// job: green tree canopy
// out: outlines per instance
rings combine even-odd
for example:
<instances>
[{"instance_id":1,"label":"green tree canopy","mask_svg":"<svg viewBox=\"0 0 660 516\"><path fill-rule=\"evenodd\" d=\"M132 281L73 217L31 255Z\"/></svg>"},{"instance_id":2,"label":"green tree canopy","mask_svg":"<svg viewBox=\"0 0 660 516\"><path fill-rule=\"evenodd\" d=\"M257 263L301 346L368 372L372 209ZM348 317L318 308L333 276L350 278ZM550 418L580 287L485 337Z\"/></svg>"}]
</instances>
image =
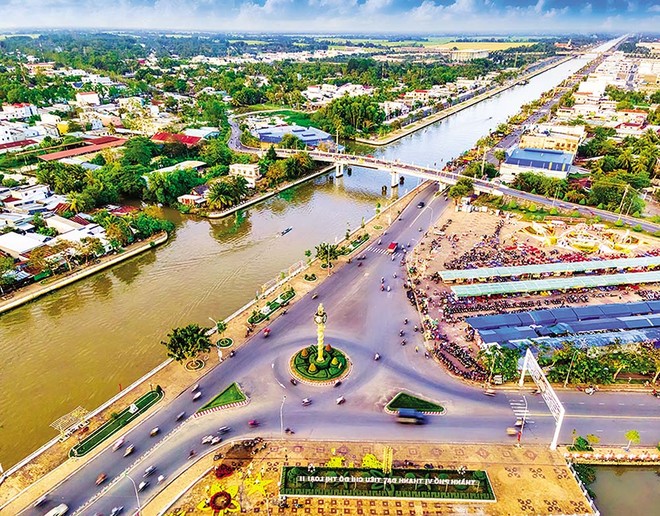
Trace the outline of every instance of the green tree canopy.
<instances>
[{"instance_id":1,"label":"green tree canopy","mask_svg":"<svg viewBox=\"0 0 660 516\"><path fill-rule=\"evenodd\" d=\"M160 342L166 347L167 356L180 363L186 360L194 358L201 353L210 351L211 346L211 342L209 338L206 334L207 329L199 327L197 324L190 324L186 326L173 329L168 335L168 340Z\"/></svg>"}]
</instances>

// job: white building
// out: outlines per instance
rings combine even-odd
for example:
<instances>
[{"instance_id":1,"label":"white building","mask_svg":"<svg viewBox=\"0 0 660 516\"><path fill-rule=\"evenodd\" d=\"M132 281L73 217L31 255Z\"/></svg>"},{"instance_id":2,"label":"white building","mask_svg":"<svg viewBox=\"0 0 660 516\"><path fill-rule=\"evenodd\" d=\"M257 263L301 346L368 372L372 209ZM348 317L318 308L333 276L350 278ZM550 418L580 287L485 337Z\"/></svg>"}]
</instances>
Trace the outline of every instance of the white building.
<instances>
[{"instance_id":1,"label":"white building","mask_svg":"<svg viewBox=\"0 0 660 516\"><path fill-rule=\"evenodd\" d=\"M37 107L28 103L22 103L6 104L6 103L2 105L2 110L0 113L0 120L21 120L26 119L37 114Z\"/></svg>"},{"instance_id":2,"label":"white building","mask_svg":"<svg viewBox=\"0 0 660 516\"><path fill-rule=\"evenodd\" d=\"M101 104L99 96L96 92L80 92L76 94L76 102L80 105L97 105Z\"/></svg>"},{"instance_id":3,"label":"white building","mask_svg":"<svg viewBox=\"0 0 660 516\"><path fill-rule=\"evenodd\" d=\"M34 249L43 245L42 238L45 238L40 235L29 233L25 235L13 232L8 232L0 236L0 250L16 259L24 260L27 258L27 254Z\"/></svg>"},{"instance_id":4,"label":"white building","mask_svg":"<svg viewBox=\"0 0 660 516\"><path fill-rule=\"evenodd\" d=\"M254 188L256 187L256 183L261 177L261 175L258 164L245 164L237 163L235 164L231 164L229 168L229 175L234 176L241 176L245 178L249 187Z\"/></svg>"}]
</instances>

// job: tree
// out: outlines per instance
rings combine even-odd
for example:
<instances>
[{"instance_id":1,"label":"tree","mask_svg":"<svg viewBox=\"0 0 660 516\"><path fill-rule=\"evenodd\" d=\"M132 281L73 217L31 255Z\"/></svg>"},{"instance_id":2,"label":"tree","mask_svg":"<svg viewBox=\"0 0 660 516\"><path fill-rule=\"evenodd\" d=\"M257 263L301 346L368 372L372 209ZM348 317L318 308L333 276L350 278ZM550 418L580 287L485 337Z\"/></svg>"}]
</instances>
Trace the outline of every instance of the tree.
<instances>
[{"instance_id":1,"label":"tree","mask_svg":"<svg viewBox=\"0 0 660 516\"><path fill-rule=\"evenodd\" d=\"M279 147L285 149L296 149L301 150L306 148L306 145L300 138L293 134L287 132L282 138L279 143Z\"/></svg>"},{"instance_id":2,"label":"tree","mask_svg":"<svg viewBox=\"0 0 660 516\"><path fill-rule=\"evenodd\" d=\"M142 136L138 136L128 140L124 146L124 150L121 162L126 165L139 165L148 166L157 152L157 145L148 138Z\"/></svg>"},{"instance_id":3,"label":"tree","mask_svg":"<svg viewBox=\"0 0 660 516\"><path fill-rule=\"evenodd\" d=\"M321 260L322 264L325 264L327 268L330 266L332 261L338 258L339 254L339 247L335 244L331 244L324 242L315 247L316 254L316 258Z\"/></svg>"},{"instance_id":4,"label":"tree","mask_svg":"<svg viewBox=\"0 0 660 516\"><path fill-rule=\"evenodd\" d=\"M493 153L494 157L498 160L498 164L505 160L506 158L506 154L505 150L501 149L496 149Z\"/></svg>"},{"instance_id":5,"label":"tree","mask_svg":"<svg viewBox=\"0 0 660 516\"><path fill-rule=\"evenodd\" d=\"M216 322L216 326L219 337L222 339L222 336L226 330L228 325L227 324L224 320L220 320Z\"/></svg>"},{"instance_id":6,"label":"tree","mask_svg":"<svg viewBox=\"0 0 660 516\"><path fill-rule=\"evenodd\" d=\"M484 367L490 372L489 377L489 383L493 375L502 375L504 381L510 381L518 376L518 360L520 357L520 352L516 349L490 347L480 351L478 356L484 364Z\"/></svg>"},{"instance_id":7,"label":"tree","mask_svg":"<svg viewBox=\"0 0 660 516\"><path fill-rule=\"evenodd\" d=\"M234 161L234 156L232 152L224 141L220 139L212 139L204 144L200 151L200 159L212 166L219 165L224 165L228 166Z\"/></svg>"},{"instance_id":8,"label":"tree","mask_svg":"<svg viewBox=\"0 0 660 516\"><path fill-rule=\"evenodd\" d=\"M8 256L4 257L0 257L0 279L8 272L14 269L14 259Z\"/></svg>"},{"instance_id":9,"label":"tree","mask_svg":"<svg viewBox=\"0 0 660 516\"><path fill-rule=\"evenodd\" d=\"M640 436L639 431L635 430L629 430L625 432L625 437L628 441L628 443L626 447L626 451L629 451L630 449L631 444L638 444L640 441Z\"/></svg>"},{"instance_id":10,"label":"tree","mask_svg":"<svg viewBox=\"0 0 660 516\"><path fill-rule=\"evenodd\" d=\"M459 198L465 197L469 195L473 192L473 182L471 178L461 177L454 186L449 189L448 195L457 203Z\"/></svg>"},{"instance_id":11,"label":"tree","mask_svg":"<svg viewBox=\"0 0 660 516\"><path fill-rule=\"evenodd\" d=\"M200 353L209 351L211 347L211 342L209 338L206 334L207 329L199 327L197 324L190 324L186 326L173 329L168 335L168 340L160 343L166 347L167 356L180 363L186 360L195 358Z\"/></svg>"}]
</instances>

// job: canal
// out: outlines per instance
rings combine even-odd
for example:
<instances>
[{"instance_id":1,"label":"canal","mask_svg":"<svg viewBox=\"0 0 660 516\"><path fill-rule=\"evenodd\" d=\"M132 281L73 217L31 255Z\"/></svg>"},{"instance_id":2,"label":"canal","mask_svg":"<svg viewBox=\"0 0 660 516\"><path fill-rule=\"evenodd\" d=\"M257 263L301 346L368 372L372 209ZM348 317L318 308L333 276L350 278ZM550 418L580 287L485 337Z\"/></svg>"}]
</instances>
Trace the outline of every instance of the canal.
<instances>
[{"instance_id":1,"label":"canal","mask_svg":"<svg viewBox=\"0 0 660 516\"><path fill-rule=\"evenodd\" d=\"M193 322L210 326L209 317L221 320L252 299L260 286L297 261L304 259L304 251L323 241L332 241L374 214L376 204L383 201L381 187L390 183L388 174L357 168L338 180L326 174L247 210L241 217L212 221L185 216L168 209L162 213L176 224L176 234L166 245L0 316L0 463L8 467L56 435L49 423L78 406L93 409L166 358L160 342L171 328ZM552 88L585 64L587 57L572 60L531 79L528 84L511 89L374 152L379 156L439 167L473 145L476 140L518 111L521 105L539 97L541 93ZM402 192L415 186L416 179L406 178ZM290 225L294 229L283 237L278 234Z\"/></svg>"}]
</instances>

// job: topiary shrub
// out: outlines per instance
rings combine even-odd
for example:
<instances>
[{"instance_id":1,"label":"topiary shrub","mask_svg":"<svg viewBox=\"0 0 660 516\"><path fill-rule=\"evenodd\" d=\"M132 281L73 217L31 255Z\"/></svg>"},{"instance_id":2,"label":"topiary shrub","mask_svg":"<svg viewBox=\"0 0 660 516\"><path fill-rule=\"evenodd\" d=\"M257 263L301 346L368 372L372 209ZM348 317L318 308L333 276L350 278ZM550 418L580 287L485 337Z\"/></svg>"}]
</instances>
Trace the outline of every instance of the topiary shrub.
<instances>
[{"instance_id":1,"label":"topiary shrub","mask_svg":"<svg viewBox=\"0 0 660 516\"><path fill-rule=\"evenodd\" d=\"M312 362L309 367L308 370L309 373L313 373L312 374L317 372L317 368L315 364Z\"/></svg>"},{"instance_id":2,"label":"topiary shrub","mask_svg":"<svg viewBox=\"0 0 660 516\"><path fill-rule=\"evenodd\" d=\"M307 349L308 348L304 348L301 352L301 356L306 358L307 356L308 358L309 353Z\"/></svg>"},{"instance_id":3,"label":"topiary shrub","mask_svg":"<svg viewBox=\"0 0 660 516\"><path fill-rule=\"evenodd\" d=\"M326 352L331 352L332 350L332 348L330 344L326 344L324 349L325 349Z\"/></svg>"},{"instance_id":4,"label":"topiary shrub","mask_svg":"<svg viewBox=\"0 0 660 516\"><path fill-rule=\"evenodd\" d=\"M333 366L337 366L339 363L338 359L335 357L334 357L331 362L331 363Z\"/></svg>"}]
</instances>

